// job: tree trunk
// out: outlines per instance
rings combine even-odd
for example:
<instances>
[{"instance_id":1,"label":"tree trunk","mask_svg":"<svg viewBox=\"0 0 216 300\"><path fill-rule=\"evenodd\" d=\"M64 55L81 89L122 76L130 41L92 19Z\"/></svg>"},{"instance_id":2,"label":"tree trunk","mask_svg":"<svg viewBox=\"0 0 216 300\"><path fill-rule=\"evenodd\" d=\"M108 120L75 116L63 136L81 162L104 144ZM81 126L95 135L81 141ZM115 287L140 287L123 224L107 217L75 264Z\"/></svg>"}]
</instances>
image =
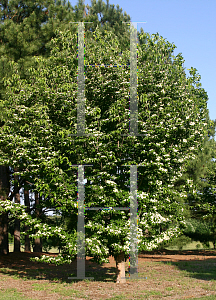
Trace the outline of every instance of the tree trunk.
<instances>
[{"instance_id":1,"label":"tree trunk","mask_svg":"<svg viewBox=\"0 0 216 300\"><path fill-rule=\"evenodd\" d=\"M7 255L9 254L9 250L8 233L8 213L4 213L0 215L0 254Z\"/></svg>"},{"instance_id":2,"label":"tree trunk","mask_svg":"<svg viewBox=\"0 0 216 300\"><path fill-rule=\"evenodd\" d=\"M25 187L24 190L24 196L25 206L27 206L26 211L27 214L30 214L30 206L29 195L29 191L27 187ZM30 239L28 234L26 235L25 236L25 252L31 252ZM25 232L29 230L29 226L26 226L25 224L24 228Z\"/></svg>"},{"instance_id":3,"label":"tree trunk","mask_svg":"<svg viewBox=\"0 0 216 300\"><path fill-rule=\"evenodd\" d=\"M35 244L33 248L33 252L42 252L42 242L41 238L36 238L35 240ZM38 206L39 204L39 195L36 191L35 194L35 204L36 208L35 209L36 213L36 217L39 218L40 212L40 210Z\"/></svg>"},{"instance_id":4,"label":"tree trunk","mask_svg":"<svg viewBox=\"0 0 216 300\"><path fill-rule=\"evenodd\" d=\"M14 252L20 252L20 221L19 219L15 219L14 228ZM15 180L14 185L15 199L15 203L19 203L20 205L20 197L18 185L19 181L19 177L20 176L16 175L14 177ZM17 172L18 170L16 167L14 171Z\"/></svg>"},{"instance_id":5,"label":"tree trunk","mask_svg":"<svg viewBox=\"0 0 216 300\"><path fill-rule=\"evenodd\" d=\"M0 255L8 255L9 253L8 233L8 213L3 213L1 214L0 215ZM7 198L9 194L10 190L9 168L5 166L0 166L0 201L5 201Z\"/></svg>"},{"instance_id":6,"label":"tree trunk","mask_svg":"<svg viewBox=\"0 0 216 300\"><path fill-rule=\"evenodd\" d=\"M116 258L116 270L117 278L116 283L126 283L125 274L125 263L124 254L122 251Z\"/></svg>"}]
</instances>

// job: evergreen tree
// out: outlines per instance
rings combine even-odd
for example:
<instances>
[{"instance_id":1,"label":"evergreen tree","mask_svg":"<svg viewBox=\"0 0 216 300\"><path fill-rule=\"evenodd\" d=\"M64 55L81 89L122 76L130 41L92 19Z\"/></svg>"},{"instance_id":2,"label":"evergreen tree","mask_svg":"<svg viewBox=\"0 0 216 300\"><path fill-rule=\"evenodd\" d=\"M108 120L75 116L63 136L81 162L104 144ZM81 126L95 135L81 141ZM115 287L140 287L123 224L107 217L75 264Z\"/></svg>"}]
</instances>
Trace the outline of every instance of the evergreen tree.
<instances>
[{"instance_id":1,"label":"evergreen tree","mask_svg":"<svg viewBox=\"0 0 216 300\"><path fill-rule=\"evenodd\" d=\"M88 14L84 16L85 6L83 0L79 0L77 5L73 8L69 2L66 5L66 1L43 0L33 1L26 0L22 1L16 0L10 1L6 0L1 3L0 20L1 18L0 35L0 99L2 99L5 89L2 80L5 76L11 76L11 72L8 63L9 61L13 60L19 64L19 72L22 78L26 78L26 70L33 66L32 56L43 56L48 57L50 54L50 40L55 37L55 30L59 29L63 31L69 29L74 33L77 33L77 24L72 22L78 22L82 21L94 23L85 23L86 35L90 34L98 25L104 33L104 30L113 30L115 34L119 39L122 50L129 46L130 42L130 35L127 25L121 22L129 22L130 18L126 13L122 15L122 11L117 4L117 9L107 1L107 5L101 1L93 1ZM99 20L98 14L104 14L103 18Z\"/></svg>"},{"instance_id":2,"label":"evergreen tree","mask_svg":"<svg viewBox=\"0 0 216 300\"><path fill-rule=\"evenodd\" d=\"M215 222L216 216L215 197L216 183L215 179L216 167L215 161L216 155L216 143L214 139L215 135L216 120L214 121L211 120L211 125L209 128L207 136L205 137L202 151L199 151L195 159L188 162L186 169L181 178L175 182L175 188L177 189L183 185L188 186L188 195L184 205L187 209L187 227L184 232L184 234L196 241L199 241L205 243L212 241L215 247L216 235L216 229Z\"/></svg>"},{"instance_id":3,"label":"evergreen tree","mask_svg":"<svg viewBox=\"0 0 216 300\"><path fill-rule=\"evenodd\" d=\"M113 31L113 32L118 39L121 46L125 47L121 50L125 49L130 48L130 36L129 29L128 25L122 22L130 22L131 20L130 16L126 12L122 13L122 8L119 8L118 3L115 9L115 5L110 5L108 0L106 0L106 4L101 0L95 1L97 0L91 0L91 4L90 8L87 4L88 13L84 21L92 21L92 24L86 24L86 29L91 31L95 31L96 27L99 26L100 31L104 34L105 30L109 31Z\"/></svg>"},{"instance_id":4,"label":"evergreen tree","mask_svg":"<svg viewBox=\"0 0 216 300\"><path fill-rule=\"evenodd\" d=\"M199 217L197 214L197 209L196 207L200 200L200 197L206 189L210 188L210 181L207 180L209 174L214 170L215 166L213 159L215 158L216 143L214 139L215 138L209 139L210 135L214 135L213 131L215 131L216 121L211 121L211 125L208 134L205 138L202 150L200 150L196 156L196 158L188 162L181 178L175 182L175 188L178 189L182 186L188 186L188 196L185 204L190 210L190 216L196 217L195 216Z\"/></svg>"},{"instance_id":5,"label":"evergreen tree","mask_svg":"<svg viewBox=\"0 0 216 300\"><path fill-rule=\"evenodd\" d=\"M59 0L56 4L53 0L48 0L31 1L27 0L23 1L15 0L9 2L7 1L2 2L0 14L1 18L0 35L0 65L1 69L0 76L0 99L3 97L4 89L2 81L3 77L12 75L8 66L8 62L12 60L19 63L19 73L21 74L21 78L25 78L27 69L32 65L32 56L44 56L49 55L49 49L46 45L54 36L54 32L56 28L63 28L68 21L73 18L72 8L69 1L67 5L63 4L63 6Z\"/></svg>"}]
</instances>

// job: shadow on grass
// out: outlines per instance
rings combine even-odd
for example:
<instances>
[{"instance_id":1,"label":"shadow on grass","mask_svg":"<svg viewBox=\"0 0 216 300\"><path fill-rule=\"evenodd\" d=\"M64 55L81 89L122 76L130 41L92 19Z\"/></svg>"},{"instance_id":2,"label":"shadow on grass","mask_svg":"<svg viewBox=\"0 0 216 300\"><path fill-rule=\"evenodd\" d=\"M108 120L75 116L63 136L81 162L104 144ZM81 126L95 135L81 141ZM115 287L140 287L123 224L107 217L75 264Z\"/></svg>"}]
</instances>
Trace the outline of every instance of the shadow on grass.
<instances>
[{"instance_id":1,"label":"shadow on grass","mask_svg":"<svg viewBox=\"0 0 216 300\"><path fill-rule=\"evenodd\" d=\"M215 259L195 260L184 260L177 262L171 262L172 265L176 265L178 268L178 269L186 271L188 274L188 276L198 279L209 281L214 280L216 280L216 257Z\"/></svg>"},{"instance_id":2,"label":"shadow on grass","mask_svg":"<svg viewBox=\"0 0 216 300\"><path fill-rule=\"evenodd\" d=\"M207 281L216 280L216 250L209 251L211 250L185 250L181 251L173 250L163 250L159 251L153 251L147 253L152 255L152 261L160 258L162 263L170 265L175 265L178 269L187 273L187 276L194 278L203 280ZM173 261L176 257L166 259L167 255L181 255L181 258L177 261ZM145 255L147 252L141 252ZM184 258L185 255L185 260ZM187 260L186 258L187 255Z\"/></svg>"},{"instance_id":3,"label":"shadow on grass","mask_svg":"<svg viewBox=\"0 0 216 300\"><path fill-rule=\"evenodd\" d=\"M28 280L48 280L52 282L60 282L71 283L81 281L83 279L68 279L68 277L77 277L77 262L76 260L69 265L63 265L57 266L53 264L49 265L44 263L32 262L30 261L30 257L40 256L45 253L39 253L22 252L18 253L11 253L7 256L0 256L0 273ZM146 251L139 254L139 259L146 258L152 261L160 261L163 263L177 266L179 270L185 271L187 276L208 281L212 280L216 280L216 251L208 251L196 250L192 251L186 250L182 251L172 250L164 250L160 251ZM93 281L110 282L116 282L116 269L114 260L110 259L110 263L100 265L89 260L91 258L87 257L85 265L85 277L94 277ZM126 271L126 276L128 276L128 272ZM127 270L126 264L125 266Z\"/></svg>"},{"instance_id":4,"label":"shadow on grass","mask_svg":"<svg viewBox=\"0 0 216 300\"><path fill-rule=\"evenodd\" d=\"M0 273L9 275L28 280L48 280L54 282L60 282L71 283L81 281L84 279L68 279L68 277L77 277L77 259L70 264L57 266L53 264L49 264L34 262L30 261L30 258L43 255L45 253L39 253L21 252L19 253L11 253L7 256L0 256ZM96 263L89 260L91 258L87 258L85 266L85 277L94 277L93 281L114 282L116 279L116 268L108 264L104 264L100 265ZM126 271L126 277L128 274Z\"/></svg>"}]
</instances>

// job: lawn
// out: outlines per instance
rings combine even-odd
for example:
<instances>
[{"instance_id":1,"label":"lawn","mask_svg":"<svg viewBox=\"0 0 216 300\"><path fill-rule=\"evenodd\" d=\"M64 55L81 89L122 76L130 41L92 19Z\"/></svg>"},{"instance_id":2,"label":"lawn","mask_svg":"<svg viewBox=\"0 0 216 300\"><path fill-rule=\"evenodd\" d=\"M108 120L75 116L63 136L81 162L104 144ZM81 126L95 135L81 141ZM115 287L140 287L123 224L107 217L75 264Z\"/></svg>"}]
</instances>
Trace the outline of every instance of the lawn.
<instances>
[{"instance_id":1,"label":"lawn","mask_svg":"<svg viewBox=\"0 0 216 300\"><path fill-rule=\"evenodd\" d=\"M91 262L89 257L86 257L86 277L94 277L93 281L83 280L69 280L68 276L76 276L76 260L70 265L56 266L30 262L29 258L36 255L35 253L12 253L7 257L0 257L0 300L39 299L55 300L66 299L112 300L129 299L162 299L171 300L196 299L209 300L216 299L216 251L211 250L186 250L180 251L172 250L162 250L164 251L144 252L139 254L138 263L138 276L147 279L132 280L128 279L125 284L115 284L115 260L110 256L110 263L101 265ZM128 260L126 263L126 276L128 276Z\"/></svg>"}]
</instances>

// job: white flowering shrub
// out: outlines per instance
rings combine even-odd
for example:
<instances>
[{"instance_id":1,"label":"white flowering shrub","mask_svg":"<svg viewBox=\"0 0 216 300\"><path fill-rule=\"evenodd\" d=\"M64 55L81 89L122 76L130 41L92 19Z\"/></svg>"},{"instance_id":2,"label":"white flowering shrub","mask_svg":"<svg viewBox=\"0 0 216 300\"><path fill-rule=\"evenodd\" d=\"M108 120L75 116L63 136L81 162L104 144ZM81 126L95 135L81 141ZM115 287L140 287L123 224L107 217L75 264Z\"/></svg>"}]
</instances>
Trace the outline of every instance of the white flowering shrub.
<instances>
[{"instance_id":1,"label":"white flowering shrub","mask_svg":"<svg viewBox=\"0 0 216 300\"><path fill-rule=\"evenodd\" d=\"M93 135L77 136L77 36L69 31L57 32L57 37L52 41L53 49L49 58L35 57L36 67L29 69L29 79L21 79L16 72L16 63L10 64L14 69L14 76L4 81L7 86L7 98L2 104L8 117L0 133L0 147L1 151L0 164L18 167L21 160L22 164L18 172L21 177L34 178L35 189L48 197L52 206L64 215L77 214L77 174L75 165L94 165L85 169L85 178L89 179L85 187L85 207L130 207L130 165L138 165L137 195L138 203L138 224L136 238L139 251L152 249L162 242L178 236L185 225L182 203L187 194L190 183L183 189L175 190L174 184L181 176L188 161L193 158L201 146L209 125L204 122L207 115L206 97L194 87L197 78L196 71L192 68L190 78L186 78L183 68L183 57L179 54L169 59L175 47L157 34L152 36L142 33L139 38L147 41L138 45L138 84L137 88L138 100L138 120L140 137L129 135L129 123L130 117L129 104L130 76L129 67L123 67L130 59L130 51L126 48L121 57L118 41L110 31L103 38L98 29L91 40L86 40L85 65L102 64L115 64L119 67L109 67L89 68L85 80L85 132ZM85 233L86 255L93 256L98 263L106 262L109 255L117 256L122 250L127 258L130 252L130 211L85 211ZM9 211L17 216L16 209L19 213L20 220L31 226L32 237L58 235L64 245L61 254L55 258L41 257L40 260L48 263L68 263L76 257L76 228L69 233L61 227L49 226L29 217L21 206L1 202L1 211ZM37 234L33 233L37 227Z\"/></svg>"}]
</instances>

